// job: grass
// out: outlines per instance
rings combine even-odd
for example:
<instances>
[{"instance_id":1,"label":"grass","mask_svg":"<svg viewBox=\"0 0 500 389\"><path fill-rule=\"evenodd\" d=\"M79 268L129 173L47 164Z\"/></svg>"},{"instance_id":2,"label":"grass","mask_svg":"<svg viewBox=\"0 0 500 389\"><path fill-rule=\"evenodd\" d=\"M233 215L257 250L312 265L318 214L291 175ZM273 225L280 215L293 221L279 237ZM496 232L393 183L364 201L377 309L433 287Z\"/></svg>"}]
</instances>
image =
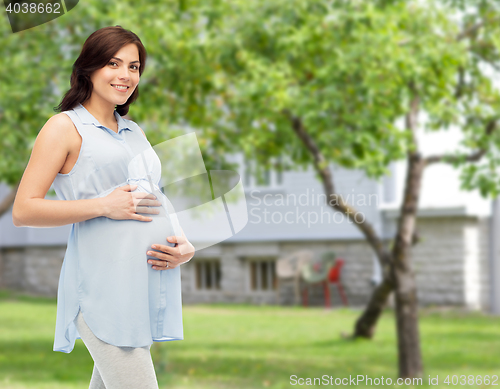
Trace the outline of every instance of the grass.
<instances>
[{"instance_id":1,"label":"grass","mask_svg":"<svg viewBox=\"0 0 500 389\"><path fill-rule=\"evenodd\" d=\"M282 307L217 304L213 305L185 306L183 319L185 340L153 344L152 352L160 388L183 389L233 389L311 387L307 385L291 385L290 376L317 378L327 375L338 378L360 375L393 380L393 387L416 387L409 385L394 385L397 378L397 361L394 317L391 311L385 312L379 322L374 340L348 340L341 337L341 332L350 332L360 312L356 310L338 309L327 311L321 308ZM35 298L2 291L0 295L0 389L37 389L88 388L93 362L82 341L78 340L71 354L52 352L56 310L56 299ZM454 310L428 310L421 311L420 326L425 373L423 383L427 386L428 376L439 377L439 385L432 386L444 388L463 385L444 384L445 376L462 375L500 376L500 318ZM471 388L488 386L466 384ZM359 384L358 387L376 387Z\"/></svg>"}]
</instances>

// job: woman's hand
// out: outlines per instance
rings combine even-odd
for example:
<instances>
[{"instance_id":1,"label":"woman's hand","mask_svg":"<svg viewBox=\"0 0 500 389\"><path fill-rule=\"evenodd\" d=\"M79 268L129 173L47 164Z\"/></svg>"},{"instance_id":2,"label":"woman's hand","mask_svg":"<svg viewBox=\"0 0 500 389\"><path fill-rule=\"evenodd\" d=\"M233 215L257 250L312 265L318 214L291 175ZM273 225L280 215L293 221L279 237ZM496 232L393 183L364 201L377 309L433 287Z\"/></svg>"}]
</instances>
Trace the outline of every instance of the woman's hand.
<instances>
[{"instance_id":1,"label":"woman's hand","mask_svg":"<svg viewBox=\"0 0 500 389\"><path fill-rule=\"evenodd\" d=\"M194 256L195 252L194 247L186 238L182 229L182 237L174 236L170 236L166 239L172 243L176 243L175 248L167 245L156 244L152 245L152 248L163 252L147 251L148 256L153 256L157 258L157 260L148 259L148 263L153 265L152 269L159 270L164 270L174 268L189 261Z\"/></svg>"},{"instance_id":2,"label":"woman's hand","mask_svg":"<svg viewBox=\"0 0 500 389\"><path fill-rule=\"evenodd\" d=\"M154 220L150 217L139 215L136 213L159 214L159 210L149 207L160 206L163 204L153 195L145 192L139 192L131 193L131 191L136 189L138 185L126 185L117 188L106 196L102 198L101 203L104 209L103 216L117 220L125 220L130 219L142 221L150 221Z\"/></svg>"}]
</instances>

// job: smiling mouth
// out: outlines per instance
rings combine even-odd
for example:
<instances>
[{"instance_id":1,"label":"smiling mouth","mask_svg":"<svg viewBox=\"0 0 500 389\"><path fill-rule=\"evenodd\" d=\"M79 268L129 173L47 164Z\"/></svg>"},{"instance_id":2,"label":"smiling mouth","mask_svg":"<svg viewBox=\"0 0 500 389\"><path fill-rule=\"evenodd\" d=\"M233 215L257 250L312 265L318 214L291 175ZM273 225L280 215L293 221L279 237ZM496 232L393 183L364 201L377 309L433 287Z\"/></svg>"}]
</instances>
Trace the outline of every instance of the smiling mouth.
<instances>
[{"instance_id":1,"label":"smiling mouth","mask_svg":"<svg viewBox=\"0 0 500 389\"><path fill-rule=\"evenodd\" d=\"M111 84L111 86L115 89L119 91L126 91L130 88L127 86L122 86Z\"/></svg>"}]
</instances>

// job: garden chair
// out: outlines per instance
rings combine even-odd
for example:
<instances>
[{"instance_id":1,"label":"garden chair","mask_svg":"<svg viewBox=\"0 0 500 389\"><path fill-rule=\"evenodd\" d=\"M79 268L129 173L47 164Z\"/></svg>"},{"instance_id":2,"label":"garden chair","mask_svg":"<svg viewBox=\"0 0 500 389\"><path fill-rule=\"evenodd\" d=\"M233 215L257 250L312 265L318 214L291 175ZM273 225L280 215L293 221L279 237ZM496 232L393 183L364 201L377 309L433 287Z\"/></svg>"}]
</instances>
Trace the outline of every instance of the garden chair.
<instances>
[{"instance_id":1,"label":"garden chair","mask_svg":"<svg viewBox=\"0 0 500 389\"><path fill-rule=\"evenodd\" d=\"M324 254L321 260L310 263L302 269L302 277L306 283L302 292L302 300L303 306L308 307L308 287L310 286L321 285L323 288L325 307L330 308L331 304L329 285L331 283L336 284L340 295L344 305L348 305L346 296L343 289L341 282L342 267L344 266L344 260L340 258L336 259L334 264L331 259L334 254L331 252L329 252Z\"/></svg>"},{"instance_id":2,"label":"garden chair","mask_svg":"<svg viewBox=\"0 0 500 389\"><path fill-rule=\"evenodd\" d=\"M276 292L278 304L280 300L279 290L280 292L280 280L288 280L292 279L294 284L294 302L296 305L300 304L300 276L302 268L313 259L313 253L308 250L300 250L302 251L297 251L277 260L276 265L277 285Z\"/></svg>"},{"instance_id":3,"label":"garden chair","mask_svg":"<svg viewBox=\"0 0 500 389\"><path fill-rule=\"evenodd\" d=\"M341 281L342 269L345 263L344 259L339 258L335 260L335 264L330 270L328 274L328 282L331 284L336 284L341 298L344 306L348 306L348 301L345 293L343 289ZM329 299L329 294L328 297Z\"/></svg>"}]
</instances>

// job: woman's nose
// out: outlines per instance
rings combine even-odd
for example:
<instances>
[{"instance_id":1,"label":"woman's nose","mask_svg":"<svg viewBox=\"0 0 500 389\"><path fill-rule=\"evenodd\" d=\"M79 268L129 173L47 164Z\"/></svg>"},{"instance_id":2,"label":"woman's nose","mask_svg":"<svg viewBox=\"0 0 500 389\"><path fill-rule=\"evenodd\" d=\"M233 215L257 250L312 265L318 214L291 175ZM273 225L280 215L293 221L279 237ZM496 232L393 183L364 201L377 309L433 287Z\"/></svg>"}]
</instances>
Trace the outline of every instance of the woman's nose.
<instances>
[{"instance_id":1,"label":"woman's nose","mask_svg":"<svg viewBox=\"0 0 500 389\"><path fill-rule=\"evenodd\" d=\"M119 75L119 78L122 79L129 79L130 76L129 71L128 69L124 69L123 71L122 69Z\"/></svg>"}]
</instances>

